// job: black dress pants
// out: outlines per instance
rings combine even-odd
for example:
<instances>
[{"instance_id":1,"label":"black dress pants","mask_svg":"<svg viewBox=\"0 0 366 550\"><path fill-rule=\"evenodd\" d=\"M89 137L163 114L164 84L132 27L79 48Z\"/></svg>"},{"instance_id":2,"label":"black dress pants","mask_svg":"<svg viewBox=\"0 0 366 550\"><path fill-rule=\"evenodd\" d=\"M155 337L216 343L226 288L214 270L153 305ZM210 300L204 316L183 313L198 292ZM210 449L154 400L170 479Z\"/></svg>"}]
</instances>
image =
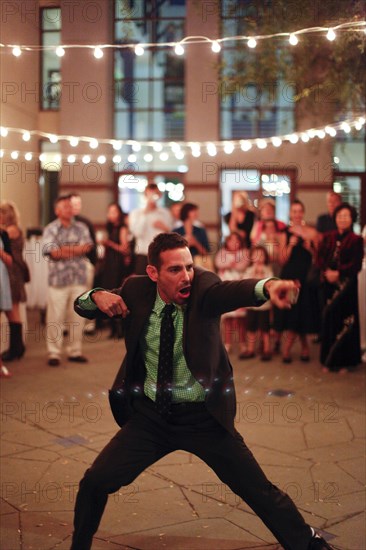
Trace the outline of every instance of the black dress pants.
<instances>
[{"instance_id":1,"label":"black dress pants","mask_svg":"<svg viewBox=\"0 0 366 550\"><path fill-rule=\"evenodd\" d=\"M307 525L291 499L268 480L238 432L234 435L223 428L210 414L203 403L196 403L173 405L171 418L167 422L156 412L154 403L147 398L135 400L134 407L135 412L129 421L104 448L81 480L75 508L73 540L71 550L87 550L91 548L93 536L98 528L109 494L115 492L134 481L145 469L166 455L176 450L184 450L199 457L212 468L223 483L246 502L261 519L286 550L307 550L312 535L311 528Z\"/></svg>"}]
</instances>

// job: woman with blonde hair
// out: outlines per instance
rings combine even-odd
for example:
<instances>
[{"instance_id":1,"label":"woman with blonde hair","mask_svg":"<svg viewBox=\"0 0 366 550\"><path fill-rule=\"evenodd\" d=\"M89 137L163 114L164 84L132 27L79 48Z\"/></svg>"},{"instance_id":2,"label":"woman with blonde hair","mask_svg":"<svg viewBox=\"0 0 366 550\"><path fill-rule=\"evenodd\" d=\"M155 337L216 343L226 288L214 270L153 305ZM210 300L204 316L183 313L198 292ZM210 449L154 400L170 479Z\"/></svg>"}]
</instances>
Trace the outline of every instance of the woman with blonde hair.
<instances>
[{"instance_id":1,"label":"woman with blonde hair","mask_svg":"<svg viewBox=\"0 0 366 550\"><path fill-rule=\"evenodd\" d=\"M0 228L6 231L9 237L10 241L13 260L12 265L8 267L12 302L12 309L6 312L10 330L10 344L9 349L2 353L2 359L8 362L22 357L25 351L22 332L22 325L19 304L26 301L25 283L29 276L29 271L27 274L27 267L23 257L24 240L22 231L20 227L18 211L14 203L5 201L0 204Z\"/></svg>"},{"instance_id":2,"label":"woman with blonde hair","mask_svg":"<svg viewBox=\"0 0 366 550\"><path fill-rule=\"evenodd\" d=\"M234 191L233 195L231 212L228 213L223 217L231 233L234 232L238 233L245 242L245 246L249 249L251 245L250 236L255 218L254 212L251 208L248 194L244 191Z\"/></svg>"}]
</instances>

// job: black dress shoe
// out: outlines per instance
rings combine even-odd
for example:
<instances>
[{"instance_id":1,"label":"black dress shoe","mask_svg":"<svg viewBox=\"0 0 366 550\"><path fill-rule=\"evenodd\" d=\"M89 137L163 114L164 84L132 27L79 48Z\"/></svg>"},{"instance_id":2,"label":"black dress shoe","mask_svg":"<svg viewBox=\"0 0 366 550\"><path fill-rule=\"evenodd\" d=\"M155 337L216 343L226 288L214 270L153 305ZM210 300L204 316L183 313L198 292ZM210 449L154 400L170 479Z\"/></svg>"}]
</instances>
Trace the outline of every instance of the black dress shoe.
<instances>
[{"instance_id":1,"label":"black dress shoe","mask_svg":"<svg viewBox=\"0 0 366 550\"><path fill-rule=\"evenodd\" d=\"M50 358L48 361L48 365L52 367L58 367L60 364L60 360L57 358Z\"/></svg>"},{"instance_id":2,"label":"black dress shoe","mask_svg":"<svg viewBox=\"0 0 366 550\"><path fill-rule=\"evenodd\" d=\"M79 356L70 356L68 357L68 361L72 362L83 363L87 363L88 361L88 360L85 356L81 355L77 355Z\"/></svg>"},{"instance_id":3,"label":"black dress shoe","mask_svg":"<svg viewBox=\"0 0 366 550\"><path fill-rule=\"evenodd\" d=\"M334 550L325 540L324 538L317 534L315 534L311 539L308 548L308 550Z\"/></svg>"}]
</instances>

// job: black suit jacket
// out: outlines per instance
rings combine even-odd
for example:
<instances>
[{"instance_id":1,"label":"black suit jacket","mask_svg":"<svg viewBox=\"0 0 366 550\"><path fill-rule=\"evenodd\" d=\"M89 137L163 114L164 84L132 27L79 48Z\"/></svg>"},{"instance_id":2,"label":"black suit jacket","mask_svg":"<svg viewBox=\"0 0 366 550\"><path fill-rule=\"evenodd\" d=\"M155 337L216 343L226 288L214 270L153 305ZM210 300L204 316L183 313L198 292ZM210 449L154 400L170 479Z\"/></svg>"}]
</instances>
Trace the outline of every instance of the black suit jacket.
<instances>
[{"instance_id":1,"label":"black suit jacket","mask_svg":"<svg viewBox=\"0 0 366 550\"><path fill-rule=\"evenodd\" d=\"M220 314L242 307L260 305L255 299L254 288L258 281L251 279L223 282L215 273L196 267L190 297L184 313L183 349L188 368L206 390L206 406L213 416L229 431L234 432L234 419L236 412L236 401L232 367L221 339L220 326ZM125 320L125 342L127 351L109 394L111 408L115 419L122 427L131 415L131 404L134 396L142 395L145 377L145 365L140 350L139 341L146 322L149 317L156 298L156 284L146 276L133 276L126 280L121 288L112 291L122 297L131 312ZM90 318L101 315L101 311L91 312L84 311L79 307L78 298L75 302L75 309L81 316Z\"/></svg>"}]
</instances>

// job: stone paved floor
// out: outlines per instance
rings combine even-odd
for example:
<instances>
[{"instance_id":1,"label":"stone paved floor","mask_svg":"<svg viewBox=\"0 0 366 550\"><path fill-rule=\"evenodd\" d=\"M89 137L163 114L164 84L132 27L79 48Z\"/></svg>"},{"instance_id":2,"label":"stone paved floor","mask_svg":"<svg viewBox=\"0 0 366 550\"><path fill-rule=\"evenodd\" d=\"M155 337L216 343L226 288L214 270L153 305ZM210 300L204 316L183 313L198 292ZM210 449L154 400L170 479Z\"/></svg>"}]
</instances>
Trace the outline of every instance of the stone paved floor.
<instances>
[{"instance_id":1,"label":"stone paved floor","mask_svg":"<svg viewBox=\"0 0 366 550\"><path fill-rule=\"evenodd\" d=\"M117 370L124 347L123 341L109 340L105 330L85 342L84 351L91 362L81 365L65 362L58 368L50 368L46 364L43 328L32 314L27 335L27 351L22 360L9 364L14 376L1 382L1 550L67 550L70 545L74 501L78 483L84 471L117 429L108 406L107 392ZM365 365L345 376L322 373L317 359L318 346L313 343L311 363L301 363L295 346L292 365L283 365L278 355L270 363L262 363L257 359L241 362L232 353L238 400L237 428L272 481L289 493L309 523L318 528L332 545L343 550L362 550L366 548L365 525ZM177 452L156 463L129 486L110 498L92 549L185 550L201 550L280 549L272 535L247 506L216 478L211 469L194 456L184 452Z\"/></svg>"}]
</instances>

